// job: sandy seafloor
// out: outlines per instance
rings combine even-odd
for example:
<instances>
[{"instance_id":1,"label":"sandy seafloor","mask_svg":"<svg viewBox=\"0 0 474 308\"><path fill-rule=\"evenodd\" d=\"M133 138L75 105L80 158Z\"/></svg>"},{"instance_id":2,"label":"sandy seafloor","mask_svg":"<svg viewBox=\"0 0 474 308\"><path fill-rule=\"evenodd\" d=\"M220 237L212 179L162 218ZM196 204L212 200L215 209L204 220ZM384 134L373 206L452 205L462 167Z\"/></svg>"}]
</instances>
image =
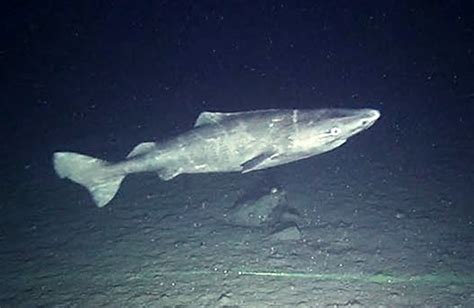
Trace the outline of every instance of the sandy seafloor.
<instances>
[{"instance_id":1,"label":"sandy seafloor","mask_svg":"<svg viewBox=\"0 0 474 308\"><path fill-rule=\"evenodd\" d=\"M445 137L436 144L417 138L397 143L386 142L375 126L333 152L287 165L244 175L234 173L220 174L184 175L165 183L152 173L128 176L111 205L100 210L94 206L86 191L79 186L55 177L49 165L32 163L5 184L1 203L0 256L0 307L474 307L474 253L473 166L462 163L474 155L473 147ZM256 187L270 190L273 186L285 190L289 205L298 213L296 223L301 233L300 240L279 240L271 236L276 231L271 227L248 227L232 225L224 219L237 200Z\"/></svg>"}]
</instances>

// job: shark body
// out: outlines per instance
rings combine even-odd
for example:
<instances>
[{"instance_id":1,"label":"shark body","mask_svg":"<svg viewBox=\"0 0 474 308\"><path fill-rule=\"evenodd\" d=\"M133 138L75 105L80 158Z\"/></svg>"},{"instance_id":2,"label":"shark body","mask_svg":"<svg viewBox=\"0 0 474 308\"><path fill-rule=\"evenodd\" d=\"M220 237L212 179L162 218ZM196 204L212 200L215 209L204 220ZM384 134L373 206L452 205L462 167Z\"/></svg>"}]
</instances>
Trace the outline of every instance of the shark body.
<instances>
[{"instance_id":1,"label":"shark body","mask_svg":"<svg viewBox=\"0 0 474 308\"><path fill-rule=\"evenodd\" d=\"M170 180L182 173L239 172L245 173L277 166L327 152L341 146L350 137L372 126L380 116L379 111L372 109L337 109L291 110L270 109L235 113L205 112L201 113L192 129L164 142L146 142L138 144L122 162L112 163L78 153L68 152L56 152L53 156L54 168L59 177L66 178L84 186L88 189L98 207L103 207L110 202L118 190L122 181L127 174L154 171L164 180Z\"/></svg>"}]
</instances>

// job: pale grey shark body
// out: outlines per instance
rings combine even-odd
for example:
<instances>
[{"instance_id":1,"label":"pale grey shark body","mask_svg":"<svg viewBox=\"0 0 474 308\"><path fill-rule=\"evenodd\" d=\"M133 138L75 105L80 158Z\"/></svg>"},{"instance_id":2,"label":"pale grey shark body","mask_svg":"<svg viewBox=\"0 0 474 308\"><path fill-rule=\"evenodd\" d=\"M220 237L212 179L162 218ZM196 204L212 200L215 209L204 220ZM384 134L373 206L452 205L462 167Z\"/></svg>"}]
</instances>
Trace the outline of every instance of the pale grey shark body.
<instances>
[{"instance_id":1,"label":"pale grey shark body","mask_svg":"<svg viewBox=\"0 0 474 308\"><path fill-rule=\"evenodd\" d=\"M163 180L169 180L180 174L189 173L234 172L248 172L267 168L299 160L329 151L342 145L350 137L372 126L380 116L379 111L372 109L329 109L307 110L281 110L274 109L244 112L228 113L206 112L201 113L196 122L194 128L172 139L161 143L147 142L137 145L123 162L111 163L81 154L68 152L56 152L53 159L56 172L62 178L67 178L86 187L89 191L98 207L103 207L115 196L124 177L128 174L141 172L156 171Z\"/></svg>"}]
</instances>

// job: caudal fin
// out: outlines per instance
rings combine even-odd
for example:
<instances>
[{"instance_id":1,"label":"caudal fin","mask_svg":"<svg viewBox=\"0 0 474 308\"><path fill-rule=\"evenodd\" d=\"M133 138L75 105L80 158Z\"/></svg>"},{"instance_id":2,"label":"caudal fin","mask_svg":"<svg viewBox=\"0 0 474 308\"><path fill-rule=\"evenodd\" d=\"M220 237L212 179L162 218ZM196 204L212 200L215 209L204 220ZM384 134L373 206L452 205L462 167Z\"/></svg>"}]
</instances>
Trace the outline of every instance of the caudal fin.
<instances>
[{"instance_id":1,"label":"caudal fin","mask_svg":"<svg viewBox=\"0 0 474 308\"><path fill-rule=\"evenodd\" d=\"M83 186L86 187L91 194L95 202L98 207L103 207L108 204L116 194L125 175L111 175L107 168L109 164L105 161L77 153L67 152L55 152L53 159L55 170L59 177L66 178Z\"/></svg>"}]
</instances>

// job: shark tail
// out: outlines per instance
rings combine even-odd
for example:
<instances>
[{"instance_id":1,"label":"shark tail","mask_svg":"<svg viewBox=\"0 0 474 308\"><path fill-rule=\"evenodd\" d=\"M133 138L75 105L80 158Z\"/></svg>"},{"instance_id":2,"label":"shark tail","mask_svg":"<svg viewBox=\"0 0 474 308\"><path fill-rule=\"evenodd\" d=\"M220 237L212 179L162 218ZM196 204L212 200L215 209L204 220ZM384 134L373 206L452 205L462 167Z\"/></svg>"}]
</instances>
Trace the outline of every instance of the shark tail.
<instances>
[{"instance_id":1,"label":"shark tail","mask_svg":"<svg viewBox=\"0 0 474 308\"><path fill-rule=\"evenodd\" d=\"M117 193L124 178L125 174L120 175L112 174L107 167L111 165L107 162L96 158L76 153L68 152L55 152L53 158L54 168L59 177L66 178L87 188L91 195L94 201L98 207L103 207L107 205Z\"/></svg>"}]
</instances>

